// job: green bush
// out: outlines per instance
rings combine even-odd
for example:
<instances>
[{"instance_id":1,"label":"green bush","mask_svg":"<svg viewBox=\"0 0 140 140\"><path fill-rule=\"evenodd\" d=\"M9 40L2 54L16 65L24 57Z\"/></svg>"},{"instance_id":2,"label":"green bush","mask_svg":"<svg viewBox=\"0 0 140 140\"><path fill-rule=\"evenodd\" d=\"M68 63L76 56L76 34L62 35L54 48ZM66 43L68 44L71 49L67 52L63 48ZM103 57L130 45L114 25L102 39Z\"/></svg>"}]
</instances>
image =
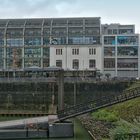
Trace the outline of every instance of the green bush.
<instances>
[{"instance_id":1,"label":"green bush","mask_svg":"<svg viewBox=\"0 0 140 140\"><path fill-rule=\"evenodd\" d=\"M136 132L140 133L140 128L124 120L121 120L116 123L116 128L111 130L110 131L110 138L114 140L124 140L128 139L127 135L126 134L132 133L136 133Z\"/></svg>"},{"instance_id":2,"label":"green bush","mask_svg":"<svg viewBox=\"0 0 140 140\"><path fill-rule=\"evenodd\" d=\"M117 114L116 114L113 112L107 112L109 111L102 109L104 110L100 110L96 112L92 113L92 116L96 119L104 121L113 122L117 121L118 119Z\"/></svg>"}]
</instances>

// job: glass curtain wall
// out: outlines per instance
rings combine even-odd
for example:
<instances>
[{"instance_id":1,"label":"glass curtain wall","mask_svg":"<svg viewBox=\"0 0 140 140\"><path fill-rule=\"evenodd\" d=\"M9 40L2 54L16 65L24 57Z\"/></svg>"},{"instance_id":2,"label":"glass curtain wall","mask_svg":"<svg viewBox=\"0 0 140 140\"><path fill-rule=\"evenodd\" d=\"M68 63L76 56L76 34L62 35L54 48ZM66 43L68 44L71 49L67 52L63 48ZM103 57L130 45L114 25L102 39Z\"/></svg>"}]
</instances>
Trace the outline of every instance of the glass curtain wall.
<instances>
[{"instance_id":1,"label":"glass curtain wall","mask_svg":"<svg viewBox=\"0 0 140 140\"><path fill-rule=\"evenodd\" d=\"M17 29L19 28L15 29L17 28L11 29L13 28L8 28L6 32L6 45L9 47L22 47L23 45L23 29Z\"/></svg>"},{"instance_id":2,"label":"glass curtain wall","mask_svg":"<svg viewBox=\"0 0 140 140\"><path fill-rule=\"evenodd\" d=\"M4 48L1 48L0 46L0 69L3 69L4 63Z\"/></svg>"},{"instance_id":3,"label":"glass curtain wall","mask_svg":"<svg viewBox=\"0 0 140 140\"><path fill-rule=\"evenodd\" d=\"M25 48L24 51L24 66L26 67L30 67L34 66L41 67L41 47L37 48Z\"/></svg>"},{"instance_id":4,"label":"glass curtain wall","mask_svg":"<svg viewBox=\"0 0 140 140\"><path fill-rule=\"evenodd\" d=\"M6 68L11 69L23 68L22 67L22 49L21 48L17 48L13 47L15 48L6 48Z\"/></svg>"},{"instance_id":5,"label":"glass curtain wall","mask_svg":"<svg viewBox=\"0 0 140 140\"><path fill-rule=\"evenodd\" d=\"M43 48L43 67L49 67L49 55L50 57L49 52L50 51L49 47L45 47L47 48Z\"/></svg>"}]
</instances>

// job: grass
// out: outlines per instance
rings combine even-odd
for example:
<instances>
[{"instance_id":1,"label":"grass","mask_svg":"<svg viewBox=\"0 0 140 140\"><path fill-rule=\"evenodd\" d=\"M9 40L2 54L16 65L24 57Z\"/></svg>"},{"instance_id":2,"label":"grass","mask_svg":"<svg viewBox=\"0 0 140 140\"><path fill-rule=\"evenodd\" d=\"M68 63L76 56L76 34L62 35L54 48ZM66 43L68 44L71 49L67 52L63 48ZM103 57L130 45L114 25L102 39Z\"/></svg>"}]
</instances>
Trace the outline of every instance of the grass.
<instances>
[{"instance_id":1,"label":"grass","mask_svg":"<svg viewBox=\"0 0 140 140\"><path fill-rule=\"evenodd\" d=\"M111 129L110 128L109 136L110 134L110 138L115 139L116 134L121 134L123 135L120 135L122 140L123 140L124 135L123 134L131 133L137 132L140 133L140 101L140 97L135 99L134 99L118 104L112 106L104 109L98 110L97 112L93 112L92 115L94 119L103 121L110 122L114 124L115 124L115 128ZM138 82L132 84L128 89L134 89L132 88L140 87L140 81L136 81ZM126 90L127 92L127 89Z\"/></svg>"},{"instance_id":2,"label":"grass","mask_svg":"<svg viewBox=\"0 0 140 140\"><path fill-rule=\"evenodd\" d=\"M114 112L110 112L104 109L103 109L101 110L100 110L96 112L92 113L93 118L98 120L112 122L116 122L118 119L117 114Z\"/></svg>"}]
</instances>

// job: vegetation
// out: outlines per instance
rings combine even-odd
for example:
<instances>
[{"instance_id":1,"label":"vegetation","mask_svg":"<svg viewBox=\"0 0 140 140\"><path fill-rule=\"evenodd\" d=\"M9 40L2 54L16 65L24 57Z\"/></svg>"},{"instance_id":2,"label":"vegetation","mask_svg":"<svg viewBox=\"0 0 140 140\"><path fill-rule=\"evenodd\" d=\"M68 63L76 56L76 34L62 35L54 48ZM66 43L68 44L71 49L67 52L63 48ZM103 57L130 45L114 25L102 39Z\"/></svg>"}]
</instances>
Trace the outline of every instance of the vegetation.
<instances>
[{"instance_id":1,"label":"vegetation","mask_svg":"<svg viewBox=\"0 0 140 140\"><path fill-rule=\"evenodd\" d=\"M101 110L94 113L92 113L92 115L94 118L95 119L102 120L100 121L105 121L114 122L118 120L117 114L114 112L110 112L104 109Z\"/></svg>"},{"instance_id":2,"label":"vegetation","mask_svg":"<svg viewBox=\"0 0 140 140\"><path fill-rule=\"evenodd\" d=\"M140 98L137 98L123 103L122 103L106 108L93 113L92 114L93 119L94 119L97 121L111 122L111 123L116 126L113 128L111 128L110 127L108 136L110 136L109 140L110 139L117 140L123 140L128 139L129 136L130 138L130 134L136 134L136 133L140 134ZM130 89L132 89L140 86L140 82L138 81L134 83L130 86L130 87L126 89L126 91Z\"/></svg>"}]
</instances>

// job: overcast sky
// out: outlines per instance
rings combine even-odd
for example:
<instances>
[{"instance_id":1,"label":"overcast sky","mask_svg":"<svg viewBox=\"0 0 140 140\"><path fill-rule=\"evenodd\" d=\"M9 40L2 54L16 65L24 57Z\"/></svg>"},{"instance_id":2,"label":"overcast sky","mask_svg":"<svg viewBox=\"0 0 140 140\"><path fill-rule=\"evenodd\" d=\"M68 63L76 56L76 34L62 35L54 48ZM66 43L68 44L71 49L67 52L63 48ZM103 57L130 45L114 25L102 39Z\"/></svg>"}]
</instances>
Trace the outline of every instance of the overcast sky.
<instances>
[{"instance_id":1,"label":"overcast sky","mask_svg":"<svg viewBox=\"0 0 140 140\"><path fill-rule=\"evenodd\" d=\"M58 17L101 17L102 24L103 23L111 23L132 24L136 24L136 32L140 32L140 0L0 0L0 18L37 18Z\"/></svg>"}]
</instances>

